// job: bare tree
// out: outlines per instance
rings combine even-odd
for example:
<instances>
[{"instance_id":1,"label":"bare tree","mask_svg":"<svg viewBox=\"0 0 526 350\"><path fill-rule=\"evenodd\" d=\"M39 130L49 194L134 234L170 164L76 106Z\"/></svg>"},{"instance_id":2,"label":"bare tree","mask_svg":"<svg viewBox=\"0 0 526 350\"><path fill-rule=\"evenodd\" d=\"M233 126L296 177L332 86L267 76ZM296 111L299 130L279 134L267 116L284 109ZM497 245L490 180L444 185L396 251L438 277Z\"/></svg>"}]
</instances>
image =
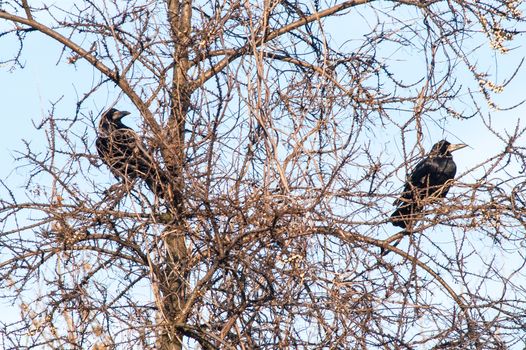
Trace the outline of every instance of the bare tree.
<instances>
[{"instance_id":1,"label":"bare tree","mask_svg":"<svg viewBox=\"0 0 526 350\"><path fill-rule=\"evenodd\" d=\"M28 347L83 349L137 348L202 349L368 348L505 349L524 342L526 315L523 265L526 228L524 224L525 150L523 125L506 134L493 125L489 109L499 107L492 99L509 81L495 81L480 58L503 55L525 22L520 1L374 1L354 0L333 2L263 1L71 1L64 5L39 5L23 0L0 2L1 40L18 39L20 49L1 54L2 61L14 70L22 68L26 38L38 35L63 47L56 52L62 64L90 63L100 76L68 112L57 112L55 104L38 127L49 144L43 151L28 144L17 161L29 170L24 191L3 180L0 201L2 257L0 263L2 297L21 306L21 318L13 324L2 323L2 343L7 350ZM470 168L461 167L447 199L430 201L413 231L388 235L392 203L399 195L404 175L434 142L425 130L447 128L449 120L474 118L499 140L501 147ZM122 99L114 104L131 103L143 122L139 135L169 179L160 199L142 182L107 181L109 170L99 159L94 144L98 119L104 111L87 107L103 87L122 91ZM392 143L381 135L391 135L404 156L401 160ZM401 237L404 243L396 247L390 244ZM380 256L380 247L392 254Z\"/></svg>"}]
</instances>

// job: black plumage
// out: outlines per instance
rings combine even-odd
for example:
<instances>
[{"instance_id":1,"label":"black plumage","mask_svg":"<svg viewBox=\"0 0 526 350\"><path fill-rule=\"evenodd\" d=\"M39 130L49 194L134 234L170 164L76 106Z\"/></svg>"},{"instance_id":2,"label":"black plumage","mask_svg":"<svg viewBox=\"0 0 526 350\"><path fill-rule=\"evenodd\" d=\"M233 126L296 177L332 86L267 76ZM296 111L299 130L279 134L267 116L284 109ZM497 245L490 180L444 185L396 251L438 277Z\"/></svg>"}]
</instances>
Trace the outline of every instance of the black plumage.
<instances>
[{"instance_id":1,"label":"black plumage","mask_svg":"<svg viewBox=\"0 0 526 350\"><path fill-rule=\"evenodd\" d=\"M431 198L440 198L445 197L448 192L451 185L451 181L454 177L456 173L456 165L452 157L452 152L467 146L463 144L451 144L445 140L441 140L433 146L431 150L425 159L418 163L408 178L401 196L393 203L398 207L391 216L390 220L393 225L405 229L413 226L418 215L422 210L425 203Z\"/></svg>"},{"instance_id":2,"label":"black plumage","mask_svg":"<svg viewBox=\"0 0 526 350\"><path fill-rule=\"evenodd\" d=\"M163 192L169 179L166 175L159 167L153 156L144 145L139 136L135 131L122 123L122 118L131 113L124 111L119 111L113 108L103 114L100 121L98 131L98 137L96 141L96 147L99 155L103 161L117 178L126 181L132 181L138 178L144 180L150 190L161 197L164 197Z\"/></svg>"}]
</instances>

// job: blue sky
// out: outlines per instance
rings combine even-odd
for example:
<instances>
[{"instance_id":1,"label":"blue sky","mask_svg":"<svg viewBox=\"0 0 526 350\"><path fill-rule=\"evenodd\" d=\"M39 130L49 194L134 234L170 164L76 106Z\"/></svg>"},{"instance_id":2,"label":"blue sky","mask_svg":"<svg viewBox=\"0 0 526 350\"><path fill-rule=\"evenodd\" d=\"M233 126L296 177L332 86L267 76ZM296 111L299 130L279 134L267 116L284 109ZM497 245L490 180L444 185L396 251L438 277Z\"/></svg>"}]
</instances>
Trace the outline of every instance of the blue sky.
<instances>
[{"instance_id":1,"label":"blue sky","mask_svg":"<svg viewBox=\"0 0 526 350\"><path fill-rule=\"evenodd\" d=\"M0 178L12 185L22 185L28 173L26 168L14 169L17 165L13 160L16 155L16 150L23 150L24 146L22 139L27 140L37 148L45 148L45 135L43 131L35 131L33 124L37 123L47 115L51 107L51 103L58 101L56 115L74 115L76 108L76 103L80 96L92 86L92 82L98 79L99 73L80 61L75 65L63 63L67 60L67 53L60 58L61 46L38 33L30 33L25 44L22 61L24 69L17 68L10 72L8 65L0 66L0 80L3 86L0 102L3 112L1 117L3 122L0 132L0 159L3 165L0 169ZM458 174L462 173L495 153L496 138L490 134L477 117L470 120L450 120L446 126L447 133L443 134L440 128L429 130L428 147L439 138L447 138L453 142L465 142L471 147L459 152L454 156L459 165ZM512 132L517 123L526 124L526 104L510 111L491 111L495 129L503 133ZM526 99L526 65L517 76L496 99L503 107L514 105ZM491 73L496 73L501 80L511 73L510 69L526 56L526 45L518 46L521 41L526 43L524 36L513 44L513 48L498 65L493 65ZM110 84L99 92L96 97L87 101L82 112L87 114L91 112L95 116L116 100L118 95L118 89L112 90ZM4 60L8 54L17 49L17 43L12 41L7 45L4 37L0 59ZM124 98L116 106L121 109L134 110ZM136 115L131 115L127 123L136 128L140 118ZM389 135L390 141L394 142L398 135ZM400 150L393 150L394 155L398 154L401 161ZM411 64L406 62L406 69L411 70ZM487 65L491 64L487 57L483 63ZM406 174L400 173L400 180ZM388 227L390 233L394 228Z\"/></svg>"},{"instance_id":2,"label":"blue sky","mask_svg":"<svg viewBox=\"0 0 526 350\"><path fill-rule=\"evenodd\" d=\"M22 139L29 141L35 145L43 145L44 140L42 132L35 132L33 124L42 120L49 112L52 103L60 101L57 105L57 115L74 115L76 108L76 102L80 96L92 86L92 82L98 79L99 73L80 61L74 65L63 63L67 60L68 52L60 56L61 46L39 33L30 33L25 43L22 61L24 68L16 68L10 72L10 64L0 65L0 79L3 87L0 102L3 107L3 126L0 130L0 158L5 164L0 170L0 178L3 179L14 171L15 164L13 160L15 150L23 149ZM433 138L445 137L454 142L462 141L468 143L478 156L482 157L491 153L494 146L493 138L477 117L470 120L449 120L447 125L443 125L449 134L444 134L440 128L430 129L428 144L434 143ZM490 69L489 73L503 79L510 75L510 69L516 66L521 59L526 56L526 45L518 46L521 39L514 41L511 52L501 58L499 63L487 62L488 58L482 58ZM516 77L496 99L502 107L508 107L526 99L526 89L524 85L526 78L526 67L523 67ZM109 105L116 101L119 92L108 85L85 103L82 112L87 113L91 112L96 116ZM495 128L502 131L514 129L516 124L526 113L526 104L510 111L491 111ZM0 59L5 60L13 52L18 49L18 43L12 40L6 45L6 38L2 38L3 54L0 54ZM459 163L468 165L481 159L473 157L473 151L458 152ZM133 110L132 106L124 99L120 99L119 108ZM138 123L139 117L133 114L127 121L133 126ZM401 68L411 70L411 61L400 62Z\"/></svg>"},{"instance_id":3,"label":"blue sky","mask_svg":"<svg viewBox=\"0 0 526 350\"><path fill-rule=\"evenodd\" d=\"M37 149L44 149L46 144L44 130L35 131L34 123L38 123L48 115L52 104L58 101L55 116L73 116L76 110L76 102L99 78L99 73L80 60L74 65L65 63L69 54L67 50L60 56L62 47L44 35L34 32L28 34L24 47L22 58L23 69L17 67L10 71L10 65L6 64L0 66L0 79L3 87L0 102L3 109L2 118L4 123L0 129L0 157L4 165L0 170L0 179L7 179L7 183L22 185L27 175L27 168L14 169L18 164L13 161L17 150L24 150L24 139ZM447 123L436 127L430 125L424 130L427 147L441 138L446 138L452 142L463 142L469 144L470 148L459 152L454 156L459 165L458 174L462 174L466 170L495 154L496 138L481 124L479 117L468 120L449 119ZM489 56L477 58L481 66L488 67L488 72L500 80L505 79L511 74L511 70L526 56L526 45L520 45L524 40L524 36L510 45L511 51L505 56ZM504 133L513 131L517 123L526 124L526 104L510 111L485 111L485 115L490 112L495 130ZM526 98L526 64L516 77L495 100L503 107L513 106ZM95 117L118 99L119 91L110 84L106 84L94 97L87 100L81 112L87 115L91 114ZM334 27L329 22L327 29L333 39L343 45L348 39L361 40L360 32L356 30L343 35L339 34L340 22L334 22ZM392 53L400 57L399 69L411 76L415 67L412 58L403 59L411 54L401 51ZM4 60L19 48L16 40L4 38L2 40L2 51L0 59ZM356 17L343 17L346 24L352 18L356 27L366 27L367 12L362 12ZM383 135L375 135L379 139L396 146L399 134L380 131ZM134 113L126 120L135 129L140 122L139 116ZM135 109L124 99L120 99L117 108L133 111ZM392 149L392 155L402 161L401 149ZM405 175L401 171L396 179L401 187ZM410 18L414 9L409 9L406 15ZM91 128L86 118L86 128ZM108 173L108 182L113 179ZM469 183L470 177L463 180Z\"/></svg>"},{"instance_id":4,"label":"blue sky","mask_svg":"<svg viewBox=\"0 0 526 350\"><path fill-rule=\"evenodd\" d=\"M35 126L48 116L54 102L56 104L55 117L74 117L77 107L76 103L100 76L98 72L84 62L78 62L74 65L64 63L68 57L67 52L60 56L61 46L39 33L31 33L25 42L22 61L24 68L16 67L10 71L7 63L0 68L0 79L4 88L0 98L0 102L4 107L3 119L4 123L0 131L0 157L6 165L0 169L0 179L12 174L17 164L12 159L17 156L16 150L24 150L24 140L28 141L38 149L46 145L44 130L35 130ZM95 99L89 99L82 108L81 113L87 114L92 113L96 117L109 105L115 103L119 93L118 89L110 90L104 86L96 95ZM25 170L17 170L14 176L10 176L10 181L19 182L25 175ZM126 99L120 99L118 106L122 109L132 108ZM7 48L4 46L3 52L10 53L17 49L16 43L12 42ZM129 117L128 121L131 125L139 120L137 115Z\"/></svg>"}]
</instances>

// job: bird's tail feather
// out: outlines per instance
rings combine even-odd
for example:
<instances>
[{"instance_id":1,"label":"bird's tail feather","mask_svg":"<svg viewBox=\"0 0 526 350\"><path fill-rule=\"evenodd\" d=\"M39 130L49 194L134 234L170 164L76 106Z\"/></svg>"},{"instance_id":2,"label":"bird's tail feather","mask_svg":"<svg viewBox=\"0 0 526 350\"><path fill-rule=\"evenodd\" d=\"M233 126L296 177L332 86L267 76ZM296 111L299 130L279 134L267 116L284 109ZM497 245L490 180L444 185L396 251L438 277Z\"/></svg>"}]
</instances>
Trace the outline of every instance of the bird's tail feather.
<instances>
[{"instance_id":1,"label":"bird's tail feather","mask_svg":"<svg viewBox=\"0 0 526 350\"><path fill-rule=\"evenodd\" d=\"M416 214L420 212L421 207L414 204L407 204L399 207L394 211L390 218L391 223L395 226L405 229L416 220Z\"/></svg>"},{"instance_id":2,"label":"bird's tail feather","mask_svg":"<svg viewBox=\"0 0 526 350\"><path fill-rule=\"evenodd\" d=\"M161 169L157 169L154 171L152 171L148 174L141 176L145 182L148 188L156 195L161 198L165 200L171 200L169 193L169 185L171 180L168 177Z\"/></svg>"},{"instance_id":3,"label":"bird's tail feather","mask_svg":"<svg viewBox=\"0 0 526 350\"><path fill-rule=\"evenodd\" d=\"M404 216L402 212L401 208L397 208L393 213L390 218L391 223L395 226L400 227L404 229L407 227L407 222L403 219Z\"/></svg>"}]
</instances>

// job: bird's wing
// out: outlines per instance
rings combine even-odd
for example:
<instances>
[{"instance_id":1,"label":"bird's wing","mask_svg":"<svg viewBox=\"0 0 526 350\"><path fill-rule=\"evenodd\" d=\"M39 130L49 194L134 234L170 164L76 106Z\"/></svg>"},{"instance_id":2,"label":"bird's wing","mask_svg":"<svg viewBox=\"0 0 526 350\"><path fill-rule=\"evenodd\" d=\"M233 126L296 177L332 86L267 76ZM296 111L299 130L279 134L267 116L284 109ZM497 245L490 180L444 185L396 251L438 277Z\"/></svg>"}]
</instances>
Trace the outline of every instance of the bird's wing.
<instances>
[{"instance_id":1,"label":"bird's wing","mask_svg":"<svg viewBox=\"0 0 526 350\"><path fill-rule=\"evenodd\" d=\"M134 145L132 158L137 175L143 179L152 191L161 197L167 199L166 185L170 180L166 173L160 168L153 154L144 144L138 135L132 129L128 137L132 137L136 140L132 141Z\"/></svg>"},{"instance_id":2,"label":"bird's wing","mask_svg":"<svg viewBox=\"0 0 526 350\"><path fill-rule=\"evenodd\" d=\"M426 158L418 163L414 168L411 173L407 178L403 191L400 197L396 199L393 205L398 206L405 204L411 203L415 200L414 195L415 188L421 188L426 186L430 172L433 171L433 167L430 161L430 158Z\"/></svg>"},{"instance_id":3,"label":"bird's wing","mask_svg":"<svg viewBox=\"0 0 526 350\"><path fill-rule=\"evenodd\" d=\"M434 164L433 159L428 157L417 164L412 173L410 179L412 185L419 188L427 186L430 173L436 172L438 167Z\"/></svg>"},{"instance_id":4,"label":"bird's wing","mask_svg":"<svg viewBox=\"0 0 526 350\"><path fill-rule=\"evenodd\" d=\"M114 141L120 145L127 147L132 151L133 155L139 162L145 164L139 164L146 166L150 168L155 166L156 162L152 154L151 153L142 142L142 141L138 134L133 130L129 128L124 129L118 129L114 136Z\"/></svg>"},{"instance_id":5,"label":"bird's wing","mask_svg":"<svg viewBox=\"0 0 526 350\"><path fill-rule=\"evenodd\" d=\"M110 168L110 169L117 177L127 179L134 179L138 177L144 180L149 188L158 195L164 197L165 184L169 182L169 178L163 170L158 165L153 154L144 144L140 136L132 129L124 126L112 130L107 137L99 137L96 142L97 149L102 159Z\"/></svg>"},{"instance_id":6,"label":"bird's wing","mask_svg":"<svg viewBox=\"0 0 526 350\"><path fill-rule=\"evenodd\" d=\"M453 179L456 172L456 167L454 163L451 159L446 159L438 157L429 157L418 164L411 177L411 180L414 186L425 190L420 191L420 196L444 197L447 193L451 184L448 180Z\"/></svg>"},{"instance_id":7,"label":"bird's wing","mask_svg":"<svg viewBox=\"0 0 526 350\"><path fill-rule=\"evenodd\" d=\"M107 150L107 142L108 142L107 138L99 137L96 139L96 143L95 143L97 151L100 157L103 158Z\"/></svg>"},{"instance_id":8,"label":"bird's wing","mask_svg":"<svg viewBox=\"0 0 526 350\"><path fill-rule=\"evenodd\" d=\"M127 128L118 128L113 131L110 136L111 140L117 144L121 146L125 146L131 148L135 147L140 142L139 137L133 129Z\"/></svg>"}]
</instances>

